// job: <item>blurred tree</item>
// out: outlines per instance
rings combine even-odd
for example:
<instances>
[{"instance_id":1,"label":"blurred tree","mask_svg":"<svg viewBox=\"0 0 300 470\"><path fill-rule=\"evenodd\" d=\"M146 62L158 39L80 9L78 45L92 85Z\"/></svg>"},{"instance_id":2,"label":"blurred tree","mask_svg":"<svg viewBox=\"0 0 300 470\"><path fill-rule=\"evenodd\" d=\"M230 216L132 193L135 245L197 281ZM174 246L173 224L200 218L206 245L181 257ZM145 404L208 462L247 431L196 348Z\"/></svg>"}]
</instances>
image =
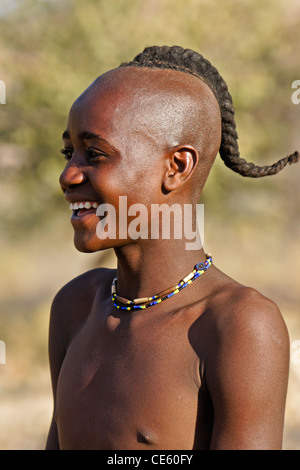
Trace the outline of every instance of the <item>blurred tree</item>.
<instances>
[{"instance_id":1,"label":"blurred tree","mask_svg":"<svg viewBox=\"0 0 300 470\"><path fill-rule=\"evenodd\" d=\"M299 77L299 2L291 0L246 0L242 2L231 0L222 5L218 0L121 0L90 0L83 2L79 0L19 0L10 5L8 10L0 9L0 39L2 46L0 53L0 78L7 84L7 104L0 107L0 166L5 206L0 208L7 235L20 233L20 223L23 233L53 221L56 215L65 205L58 186L58 177L64 163L59 153L61 146L61 134L65 127L68 111L73 101L90 83L96 76L132 57L149 44L177 44L195 49L211 60L225 78L234 99L242 155L249 160L264 164L274 161L294 151L299 141L297 133L300 112L291 102L291 83ZM281 188L292 173L286 169L284 177L260 181L246 180L231 172L219 161L214 168L203 200L217 209L220 201L227 199L228 204L219 211L219 215L224 217L233 210L242 214L250 199L240 197L243 192L260 194L261 201L267 193L266 201L280 201L275 189ZM299 211L298 204L293 204L293 211ZM291 180L291 186L298 184L295 178Z\"/></svg>"}]
</instances>

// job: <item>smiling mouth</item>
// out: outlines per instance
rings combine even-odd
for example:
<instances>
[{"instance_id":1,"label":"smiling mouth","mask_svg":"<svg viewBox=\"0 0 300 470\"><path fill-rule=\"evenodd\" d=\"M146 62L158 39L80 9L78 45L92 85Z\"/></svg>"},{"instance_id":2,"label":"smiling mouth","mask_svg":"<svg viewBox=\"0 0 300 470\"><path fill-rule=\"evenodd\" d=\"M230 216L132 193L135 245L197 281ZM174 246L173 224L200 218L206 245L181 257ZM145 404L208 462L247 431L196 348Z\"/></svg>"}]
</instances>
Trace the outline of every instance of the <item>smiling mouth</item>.
<instances>
[{"instance_id":1,"label":"smiling mouth","mask_svg":"<svg viewBox=\"0 0 300 470\"><path fill-rule=\"evenodd\" d=\"M95 214L96 210L99 205L97 202L93 201L78 201L80 202L75 202L70 204L70 210L72 210L75 217L82 217L88 214Z\"/></svg>"}]
</instances>

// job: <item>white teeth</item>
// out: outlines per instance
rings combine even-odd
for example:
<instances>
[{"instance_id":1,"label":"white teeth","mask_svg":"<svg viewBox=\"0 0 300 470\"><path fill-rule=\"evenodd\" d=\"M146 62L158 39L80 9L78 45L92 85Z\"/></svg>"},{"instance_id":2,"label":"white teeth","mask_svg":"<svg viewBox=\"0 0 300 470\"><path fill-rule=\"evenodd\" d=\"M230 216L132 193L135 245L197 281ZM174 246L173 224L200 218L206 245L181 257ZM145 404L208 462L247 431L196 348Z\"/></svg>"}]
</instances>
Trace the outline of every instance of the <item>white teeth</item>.
<instances>
[{"instance_id":1,"label":"white teeth","mask_svg":"<svg viewBox=\"0 0 300 470\"><path fill-rule=\"evenodd\" d=\"M87 202L80 201L82 202L78 202L72 203L70 205L70 210L74 210L83 209L83 208L88 209L92 208L92 207L96 209L97 208L99 204L96 202L85 201Z\"/></svg>"}]
</instances>

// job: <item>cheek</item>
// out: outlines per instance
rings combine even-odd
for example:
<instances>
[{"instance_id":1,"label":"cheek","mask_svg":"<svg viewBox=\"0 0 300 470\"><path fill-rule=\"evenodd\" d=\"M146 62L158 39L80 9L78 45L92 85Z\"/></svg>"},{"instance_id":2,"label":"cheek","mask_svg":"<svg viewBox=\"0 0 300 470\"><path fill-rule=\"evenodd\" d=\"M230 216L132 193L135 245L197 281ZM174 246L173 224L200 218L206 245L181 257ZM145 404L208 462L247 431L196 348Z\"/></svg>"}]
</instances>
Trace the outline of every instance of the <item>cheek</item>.
<instances>
[{"instance_id":1,"label":"cheek","mask_svg":"<svg viewBox=\"0 0 300 470\"><path fill-rule=\"evenodd\" d=\"M101 201L112 204L116 209L118 206L119 196L127 196L128 205L139 203L147 206L149 203L160 202L160 198L162 194L162 184L160 176L155 167L150 167L145 165L145 167L141 169L139 168L135 169L131 166L124 168L120 167L111 171L107 168L102 171L94 180L94 184L93 185Z\"/></svg>"},{"instance_id":2,"label":"cheek","mask_svg":"<svg viewBox=\"0 0 300 470\"><path fill-rule=\"evenodd\" d=\"M128 198L132 199L132 203L142 203L146 205L150 202L158 202L162 193L162 166L160 162L150 158L144 158L143 163L138 165L137 163L135 167L132 166L128 167L124 173L124 186L126 183L127 194Z\"/></svg>"}]
</instances>

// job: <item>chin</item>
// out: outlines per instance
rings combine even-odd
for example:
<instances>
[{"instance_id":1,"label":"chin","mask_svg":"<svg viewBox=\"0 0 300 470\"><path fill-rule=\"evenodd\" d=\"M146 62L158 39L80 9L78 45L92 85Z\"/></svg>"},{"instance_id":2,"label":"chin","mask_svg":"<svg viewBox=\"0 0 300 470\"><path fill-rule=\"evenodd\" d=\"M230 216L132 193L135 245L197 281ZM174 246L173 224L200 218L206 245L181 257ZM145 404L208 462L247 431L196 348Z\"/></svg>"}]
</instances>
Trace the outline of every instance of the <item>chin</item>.
<instances>
[{"instance_id":1,"label":"chin","mask_svg":"<svg viewBox=\"0 0 300 470\"><path fill-rule=\"evenodd\" d=\"M85 246L83 246L80 244L74 243L74 245L77 251L78 251L82 253L91 253L99 251L100 250L97 250L91 249Z\"/></svg>"},{"instance_id":2,"label":"chin","mask_svg":"<svg viewBox=\"0 0 300 470\"><path fill-rule=\"evenodd\" d=\"M107 248L105 247L103 243L99 243L99 239L95 240L93 238L89 238L87 239L81 236L78 236L75 232L74 239L74 245L76 249L80 252L85 253L92 253L100 251Z\"/></svg>"},{"instance_id":3,"label":"chin","mask_svg":"<svg viewBox=\"0 0 300 470\"><path fill-rule=\"evenodd\" d=\"M80 252L85 253L94 253L112 248L116 248L125 244L123 240L118 242L118 240L111 240L109 239L101 240L97 237L86 238L79 235L75 233L74 238L74 245L76 249Z\"/></svg>"}]
</instances>

